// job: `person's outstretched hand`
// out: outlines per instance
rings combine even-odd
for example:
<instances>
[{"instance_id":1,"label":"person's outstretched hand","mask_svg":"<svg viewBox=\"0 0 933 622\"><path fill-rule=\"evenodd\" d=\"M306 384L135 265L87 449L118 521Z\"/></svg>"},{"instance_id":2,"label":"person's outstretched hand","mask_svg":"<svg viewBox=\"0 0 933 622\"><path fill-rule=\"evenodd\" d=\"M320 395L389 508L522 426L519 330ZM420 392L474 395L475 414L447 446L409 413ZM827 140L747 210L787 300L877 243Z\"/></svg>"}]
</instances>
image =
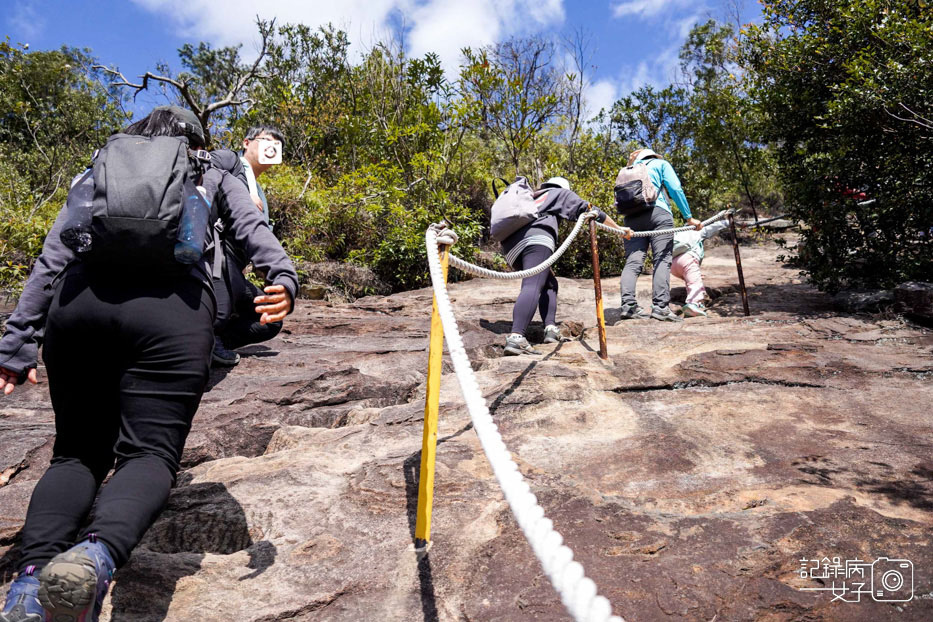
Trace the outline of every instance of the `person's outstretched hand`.
<instances>
[{"instance_id":1,"label":"person's outstretched hand","mask_svg":"<svg viewBox=\"0 0 933 622\"><path fill-rule=\"evenodd\" d=\"M261 314L260 323L265 324L283 320L290 310L292 306L292 302L286 289L283 285L270 285L264 288L265 295L254 297L255 309L256 314Z\"/></svg>"},{"instance_id":2,"label":"person's outstretched hand","mask_svg":"<svg viewBox=\"0 0 933 622\"><path fill-rule=\"evenodd\" d=\"M694 227L699 232L703 227L702 222L695 218L691 218L686 221L686 224Z\"/></svg>"},{"instance_id":3,"label":"person's outstretched hand","mask_svg":"<svg viewBox=\"0 0 933 622\"><path fill-rule=\"evenodd\" d=\"M2 391L3 395L10 395L18 384L19 376L20 375L5 368L0 367L0 391ZM37 384L37 368L32 368L27 373L26 378L33 384Z\"/></svg>"}]
</instances>

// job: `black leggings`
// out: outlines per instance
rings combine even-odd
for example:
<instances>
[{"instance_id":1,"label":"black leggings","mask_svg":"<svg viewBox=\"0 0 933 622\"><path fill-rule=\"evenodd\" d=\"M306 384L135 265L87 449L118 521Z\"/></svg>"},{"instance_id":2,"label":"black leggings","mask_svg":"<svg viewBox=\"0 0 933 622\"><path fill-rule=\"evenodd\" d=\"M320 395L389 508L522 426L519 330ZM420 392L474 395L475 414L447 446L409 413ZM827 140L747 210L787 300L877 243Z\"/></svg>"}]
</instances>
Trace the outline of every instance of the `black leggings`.
<instances>
[{"instance_id":1,"label":"black leggings","mask_svg":"<svg viewBox=\"0 0 933 622\"><path fill-rule=\"evenodd\" d=\"M558 287L558 280L549 269L537 275L522 280L521 290L514 306L512 332L524 335L537 309L545 326L555 324ZM515 269L522 270L532 268L542 263L551 256L553 251L543 245L534 245L523 248Z\"/></svg>"},{"instance_id":2,"label":"black leggings","mask_svg":"<svg viewBox=\"0 0 933 622\"><path fill-rule=\"evenodd\" d=\"M95 532L107 546L118 568L127 561L131 551L164 507L175 479L183 447L209 375L214 304L205 286L191 277L164 284L133 285L129 280L94 280L78 270L66 275L58 287L49 310L43 352L57 432L51 464L33 491L23 531L23 556L19 566L20 572L31 564L41 568L54 556ZM112 468L115 473L102 489L90 523L83 528L102 482Z\"/></svg>"}]
</instances>

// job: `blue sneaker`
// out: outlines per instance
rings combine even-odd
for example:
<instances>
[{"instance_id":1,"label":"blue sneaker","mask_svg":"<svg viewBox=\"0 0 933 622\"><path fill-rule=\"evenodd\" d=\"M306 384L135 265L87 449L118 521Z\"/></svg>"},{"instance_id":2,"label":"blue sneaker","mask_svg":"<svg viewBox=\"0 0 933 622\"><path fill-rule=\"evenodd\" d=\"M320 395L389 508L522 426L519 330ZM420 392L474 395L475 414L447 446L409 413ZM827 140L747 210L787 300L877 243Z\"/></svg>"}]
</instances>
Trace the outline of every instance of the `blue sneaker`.
<instances>
[{"instance_id":1,"label":"blue sneaker","mask_svg":"<svg viewBox=\"0 0 933 622\"><path fill-rule=\"evenodd\" d=\"M2 612L0 612L0 622L41 622L44 618L44 612L38 600L39 580L33 576L36 566L30 566L11 583Z\"/></svg>"},{"instance_id":2,"label":"blue sneaker","mask_svg":"<svg viewBox=\"0 0 933 622\"><path fill-rule=\"evenodd\" d=\"M56 556L45 566L40 574L38 598L41 605L46 611L46 622L97 622L104 598L109 588L114 570L114 563L110 554L105 545L97 540L96 534L92 534L89 539Z\"/></svg>"}]
</instances>

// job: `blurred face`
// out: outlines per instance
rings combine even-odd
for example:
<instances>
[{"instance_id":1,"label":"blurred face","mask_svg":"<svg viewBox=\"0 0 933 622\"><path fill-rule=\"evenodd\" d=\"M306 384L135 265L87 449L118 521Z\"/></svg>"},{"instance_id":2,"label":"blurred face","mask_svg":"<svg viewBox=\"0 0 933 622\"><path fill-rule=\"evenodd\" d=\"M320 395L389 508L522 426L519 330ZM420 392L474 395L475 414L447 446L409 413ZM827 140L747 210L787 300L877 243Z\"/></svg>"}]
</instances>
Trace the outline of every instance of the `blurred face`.
<instances>
[{"instance_id":1,"label":"blurred face","mask_svg":"<svg viewBox=\"0 0 933 622\"><path fill-rule=\"evenodd\" d=\"M248 161L256 165L270 166L281 162L282 147L280 142L267 132L263 132L253 139L246 139L243 141L244 155Z\"/></svg>"}]
</instances>

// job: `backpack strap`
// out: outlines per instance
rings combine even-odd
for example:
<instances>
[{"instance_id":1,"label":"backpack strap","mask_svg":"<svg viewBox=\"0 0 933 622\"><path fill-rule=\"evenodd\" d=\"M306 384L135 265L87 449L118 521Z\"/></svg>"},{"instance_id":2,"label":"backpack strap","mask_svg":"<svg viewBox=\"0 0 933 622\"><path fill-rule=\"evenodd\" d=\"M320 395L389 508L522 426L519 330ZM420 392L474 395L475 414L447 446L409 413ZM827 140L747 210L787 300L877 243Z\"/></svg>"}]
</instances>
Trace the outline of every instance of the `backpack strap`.
<instances>
[{"instance_id":1,"label":"backpack strap","mask_svg":"<svg viewBox=\"0 0 933 622\"><path fill-rule=\"evenodd\" d=\"M212 267L212 277L215 279L221 279L223 274L223 269L225 262L225 256L224 247L222 241L222 236L225 226L222 219L217 218L211 229L213 240L211 244L214 253Z\"/></svg>"},{"instance_id":2,"label":"backpack strap","mask_svg":"<svg viewBox=\"0 0 933 622\"><path fill-rule=\"evenodd\" d=\"M188 157L197 181L197 185L200 185L202 182L201 178L205 171L213 167L213 161L208 151L201 149L196 150L189 148L187 150Z\"/></svg>"},{"instance_id":3,"label":"backpack strap","mask_svg":"<svg viewBox=\"0 0 933 622\"><path fill-rule=\"evenodd\" d=\"M499 177L492 180L491 184L492 188L495 198L498 198L500 193L496 185L496 181L500 181L505 185L502 187L507 187L511 184L503 178Z\"/></svg>"}]
</instances>

